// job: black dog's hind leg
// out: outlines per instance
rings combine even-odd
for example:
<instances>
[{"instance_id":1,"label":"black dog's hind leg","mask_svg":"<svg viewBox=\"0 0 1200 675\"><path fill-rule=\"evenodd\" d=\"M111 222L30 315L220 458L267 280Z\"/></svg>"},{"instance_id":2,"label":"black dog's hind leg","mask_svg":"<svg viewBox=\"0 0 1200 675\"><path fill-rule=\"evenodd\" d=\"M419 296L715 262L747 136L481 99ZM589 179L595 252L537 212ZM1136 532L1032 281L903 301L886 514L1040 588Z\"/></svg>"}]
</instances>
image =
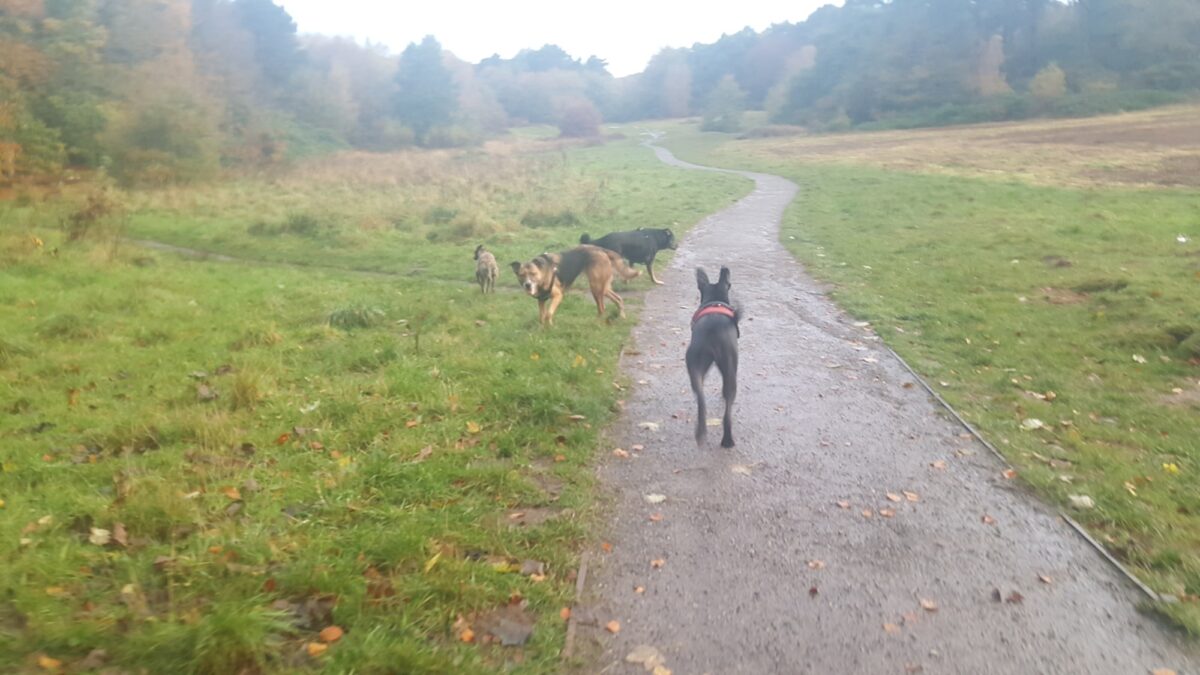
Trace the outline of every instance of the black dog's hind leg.
<instances>
[{"instance_id":1,"label":"black dog's hind leg","mask_svg":"<svg viewBox=\"0 0 1200 675\"><path fill-rule=\"evenodd\" d=\"M737 391L737 369L738 357L737 352L732 352L716 363L722 375L723 383L722 392L725 403L725 408L723 418L723 436L720 447L731 448L735 445L732 434L732 412Z\"/></svg>"},{"instance_id":2,"label":"black dog's hind leg","mask_svg":"<svg viewBox=\"0 0 1200 675\"><path fill-rule=\"evenodd\" d=\"M695 438L697 445L702 445L707 435L706 403L703 388L705 375L713 363L711 357L695 356L689 354L687 360L687 368L692 388L697 401L697 419L695 427Z\"/></svg>"}]
</instances>

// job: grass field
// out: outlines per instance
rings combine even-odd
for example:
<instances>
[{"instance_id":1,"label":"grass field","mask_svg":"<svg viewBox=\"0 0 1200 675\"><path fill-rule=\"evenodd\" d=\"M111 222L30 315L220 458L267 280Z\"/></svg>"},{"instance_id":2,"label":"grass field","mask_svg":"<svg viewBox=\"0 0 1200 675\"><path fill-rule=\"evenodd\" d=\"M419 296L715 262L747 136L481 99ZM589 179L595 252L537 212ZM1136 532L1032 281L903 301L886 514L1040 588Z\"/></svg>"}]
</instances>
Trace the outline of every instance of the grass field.
<instances>
[{"instance_id":1,"label":"grass field","mask_svg":"<svg viewBox=\"0 0 1200 675\"><path fill-rule=\"evenodd\" d=\"M1184 108L1089 120L981 126L931 131L741 140L675 125L664 144L693 162L774 172L799 183L801 194L785 218L783 241L817 278L830 282L834 299L856 316L867 321L1018 467L1021 478L1048 500L1067 509L1152 587L1181 601L1158 607L1195 635L1200 635L1200 202L1192 168L1200 159L1200 109ZM1072 508L1070 496L1091 496L1095 508Z\"/></svg>"},{"instance_id":2,"label":"grass field","mask_svg":"<svg viewBox=\"0 0 1200 675\"><path fill-rule=\"evenodd\" d=\"M276 176L247 176L236 182L115 196L96 218L70 218L83 209L79 201L0 204L0 618L0 671L39 672L107 665L124 672L237 673L299 672L557 672L578 552L592 514L591 468L602 428L623 397L615 359L636 314L636 292L628 321L598 322L589 297L567 297L552 331L538 328L534 301L515 292L506 263L575 242L581 232L677 224L680 230L747 191L747 181L671 170L629 140L588 148L524 139L469 152L329 157ZM308 267L186 260L119 242L123 233L255 259L298 262ZM472 248L482 241L501 260L500 292L484 298L473 285ZM534 627L524 647L502 647L488 637Z\"/></svg>"}]
</instances>

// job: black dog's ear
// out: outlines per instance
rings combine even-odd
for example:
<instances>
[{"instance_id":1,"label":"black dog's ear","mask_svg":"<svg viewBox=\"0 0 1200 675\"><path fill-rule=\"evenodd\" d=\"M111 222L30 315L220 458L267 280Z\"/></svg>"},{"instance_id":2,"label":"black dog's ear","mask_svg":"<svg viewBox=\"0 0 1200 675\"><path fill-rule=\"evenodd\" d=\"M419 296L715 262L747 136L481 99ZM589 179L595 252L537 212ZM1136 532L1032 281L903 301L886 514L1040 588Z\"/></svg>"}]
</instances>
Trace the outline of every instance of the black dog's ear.
<instances>
[{"instance_id":1,"label":"black dog's ear","mask_svg":"<svg viewBox=\"0 0 1200 675\"><path fill-rule=\"evenodd\" d=\"M730 270L726 267L721 267L720 274L718 283L723 284L727 286L731 286L730 279Z\"/></svg>"},{"instance_id":2,"label":"black dog's ear","mask_svg":"<svg viewBox=\"0 0 1200 675\"><path fill-rule=\"evenodd\" d=\"M696 268L696 278L698 287L702 292L706 286L710 285L709 279L705 271L701 268Z\"/></svg>"},{"instance_id":3,"label":"black dog's ear","mask_svg":"<svg viewBox=\"0 0 1200 675\"><path fill-rule=\"evenodd\" d=\"M515 274L519 275L521 266L521 263L517 261L513 261L511 264L512 269Z\"/></svg>"}]
</instances>

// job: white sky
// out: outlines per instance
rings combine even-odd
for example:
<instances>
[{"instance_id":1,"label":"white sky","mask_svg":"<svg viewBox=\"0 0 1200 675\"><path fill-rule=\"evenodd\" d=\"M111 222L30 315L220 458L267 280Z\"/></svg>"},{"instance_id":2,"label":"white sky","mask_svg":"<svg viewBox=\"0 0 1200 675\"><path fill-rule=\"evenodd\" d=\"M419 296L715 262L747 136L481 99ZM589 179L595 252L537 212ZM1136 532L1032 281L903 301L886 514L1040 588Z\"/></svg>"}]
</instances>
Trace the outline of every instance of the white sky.
<instances>
[{"instance_id":1,"label":"white sky","mask_svg":"<svg viewBox=\"0 0 1200 675\"><path fill-rule=\"evenodd\" d=\"M559 45L574 57L584 59L594 54L607 60L611 72L618 77L642 71L651 56L664 47L683 47L715 41L724 33L735 33L747 26L759 31L775 23L804 20L814 9L826 4L841 4L841 0L642 0L609 0L605 2L573 2L569 0L418 0L414 2L390 0L275 0L295 18L301 32L345 36L386 44L396 51L430 33L459 58L475 63L495 53L507 58L524 48L537 48L550 42Z\"/></svg>"}]
</instances>

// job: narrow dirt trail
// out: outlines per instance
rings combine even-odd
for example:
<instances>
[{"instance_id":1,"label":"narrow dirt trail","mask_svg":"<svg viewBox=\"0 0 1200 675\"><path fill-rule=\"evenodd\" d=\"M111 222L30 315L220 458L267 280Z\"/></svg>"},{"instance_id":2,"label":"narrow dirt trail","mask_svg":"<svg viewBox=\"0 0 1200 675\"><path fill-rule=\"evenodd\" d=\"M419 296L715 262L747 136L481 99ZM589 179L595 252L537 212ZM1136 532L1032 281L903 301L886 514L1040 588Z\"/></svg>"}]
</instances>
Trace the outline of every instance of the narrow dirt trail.
<instances>
[{"instance_id":1,"label":"narrow dirt trail","mask_svg":"<svg viewBox=\"0 0 1200 675\"><path fill-rule=\"evenodd\" d=\"M1148 673L1157 667L1199 673L1196 648L1135 608L1144 597L1047 507L1002 476L1003 465L972 439L923 391L868 327L855 326L778 243L778 222L798 188L781 177L742 172L757 183L753 194L701 222L682 243L659 289L649 293L622 368L637 383L611 436L619 447L645 446L630 459L609 458L599 475L614 497L610 553L597 553L577 618L577 650L593 673L647 672L624 658L640 644L655 647L674 675L742 673ZM713 276L721 264L731 267L734 299L744 306L734 450L718 448L719 430L698 450L691 437L694 406L682 363L697 295L692 269L703 265ZM711 416L720 416L719 375L711 374L707 386ZM663 149L653 148L663 162L695 170ZM602 627L612 619L622 626L615 636ZM646 503L650 493L667 496L661 505ZM936 602L936 612L921 608L922 598Z\"/></svg>"}]
</instances>

